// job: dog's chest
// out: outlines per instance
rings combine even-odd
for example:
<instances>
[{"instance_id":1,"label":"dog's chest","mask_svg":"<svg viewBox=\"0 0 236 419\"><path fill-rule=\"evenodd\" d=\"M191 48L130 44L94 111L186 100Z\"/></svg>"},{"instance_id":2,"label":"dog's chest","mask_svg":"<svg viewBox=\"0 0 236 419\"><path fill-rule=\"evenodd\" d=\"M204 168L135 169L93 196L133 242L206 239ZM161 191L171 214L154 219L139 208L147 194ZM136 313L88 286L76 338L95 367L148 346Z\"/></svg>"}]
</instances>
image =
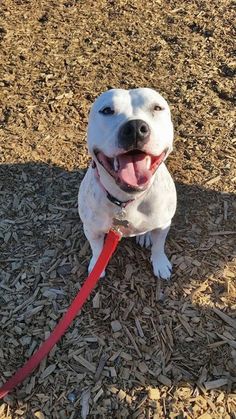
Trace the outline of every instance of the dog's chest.
<instances>
[{"instance_id":1,"label":"dog's chest","mask_svg":"<svg viewBox=\"0 0 236 419\"><path fill-rule=\"evenodd\" d=\"M119 228L124 236L129 237L145 233L154 229L159 228L166 224L173 217L176 206L176 194L173 181L164 165L159 169L152 187L147 192L142 199L137 199L128 203L124 209L113 203L107 198L107 194L98 181L94 176L94 172L92 169L88 171L81 185L80 190L79 210L81 218L86 227L95 232L107 233L111 227Z\"/></svg>"},{"instance_id":2,"label":"dog's chest","mask_svg":"<svg viewBox=\"0 0 236 419\"><path fill-rule=\"evenodd\" d=\"M152 213L145 214L139 211L136 203L131 203L124 207L110 208L111 226L120 231L123 235L128 237L133 236L144 233L149 230L153 222L155 228L155 219L152 220Z\"/></svg>"}]
</instances>

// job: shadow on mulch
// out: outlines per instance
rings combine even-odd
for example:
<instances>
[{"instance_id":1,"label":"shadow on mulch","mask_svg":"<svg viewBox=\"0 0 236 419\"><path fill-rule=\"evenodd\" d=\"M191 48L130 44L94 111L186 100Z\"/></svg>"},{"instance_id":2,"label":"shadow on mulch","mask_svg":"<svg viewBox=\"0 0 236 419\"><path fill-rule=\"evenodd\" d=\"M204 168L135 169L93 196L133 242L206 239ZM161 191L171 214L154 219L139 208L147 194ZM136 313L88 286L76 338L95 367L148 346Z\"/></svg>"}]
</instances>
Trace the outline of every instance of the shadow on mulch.
<instances>
[{"instance_id":1,"label":"shadow on mulch","mask_svg":"<svg viewBox=\"0 0 236 419\"><path fill-rule=\"evenodd\" d=\"M169 254L179 255L176 251L189 253L202 252L202 259L207 262L204 268L204 276L207 277L213 274L233 259L233 231L230 230L234 223L231 206L235 200L236 194L219 192L215 190L207 189L197 185L190 185L178 182L176 184L178 199L177 211L172 223L172 227L169 236L170 242L168 246ZM57 207L66 205L68 215L67 219L73 220L82 227L77 211L77 197L80 183L85 173L84 170L69 172L59 167L34 163L27 163L23 164L0 165L0 190L2 196L8 195L8 203L2 199L3 208L0 208L4 219L5 214L12 225L20 218L17 195L20 192L26 200L25 205L30 213L40 213L39 218L43 219L46 212L54 214L64 209ZM191 274L194 278L199 276L198 269L194 269ZM182 270L188 269L188 262L183 260ZM211 251L215 244L219 248L214 256ZM39 239L38 246L40 248L40 238L36 236L31 235L33 242ZM222 236L224 242L227 235L226 245L220 246ZM32 221L32 228L37 230L38 224ZM50 228L50 222L46 221L40 223ZM59 227L63 231L64 227L63 222ZM146 255L150 251L141 249ZM200 267L200 263L195 263L196 268ZM125 239L132 243L134 239ZM172 258L175 266L176 258ZM1 237L4 245L4 236ZM53 208L56 203L57 208ZM63 191L60 190L63 185ZM6 242L9 243L9 237Z\"/></svg>"},{"instance_id":2,"label":"shadow on mulch","mask_svg":"<svg viewBox=\"0 0 236 419\"><path fill-rule=\"evenodd\" d=\"M177 187L178 195L178 206L167 244L167 251L174 265L174 274L171 282L157 281L152 274L149 251L136 246L133 239L122 240L107 270L107 278L100 281L92 297L58 346L55 358L51 355L48 361L55 364L55 369L42 380L46 363L35 373L38 383L29 379L23 389L17 390L18 399L30 400L32 410L47 402L48 386L55 385L56 398L64 390L64 396L75 387L76 376L80 377L79 389L94 387L95 383L93 369L97 367L102 354L107 354L105 375L100 377L103 397L116 397L116 390L109 392L111 386L133 395L139 391L132 412L139 405L146 388L158 386L161 397L165 399L166 414L170 414L175 403L183 401L177 392L189 385L189 394L184 402L192 406L199 394L220 387L227 393L233 391L236 381L236 371L235 354L230 343L234 339L235 329L224 314L226 308L232 321L236 292L233 280L233 246L232 219L234 195L204 188L200 186L178 183ZM1 303L0 322L2 329L0 340L2 351L0 369L5 379L28 358L35 348L54 326L80 287L86 275L90 252L77 211L77 193L85 171L68 172L58 167L35 163L0 165L0 245ZM59 404L67 412L74 410L65 396ZM94 365L89 372L82 364L80 356ZM122 401L118 398L108 410L116 410ZM117 331L113 330L110 323L117 319L120 326ZM163 408L162 401L156 399L156 408ZM151 405L150 409L155 412L155 406ZM36 393L45 394L40 398ZM73 352L80 354L74 358Z\"/></svg>"}]
</instances>

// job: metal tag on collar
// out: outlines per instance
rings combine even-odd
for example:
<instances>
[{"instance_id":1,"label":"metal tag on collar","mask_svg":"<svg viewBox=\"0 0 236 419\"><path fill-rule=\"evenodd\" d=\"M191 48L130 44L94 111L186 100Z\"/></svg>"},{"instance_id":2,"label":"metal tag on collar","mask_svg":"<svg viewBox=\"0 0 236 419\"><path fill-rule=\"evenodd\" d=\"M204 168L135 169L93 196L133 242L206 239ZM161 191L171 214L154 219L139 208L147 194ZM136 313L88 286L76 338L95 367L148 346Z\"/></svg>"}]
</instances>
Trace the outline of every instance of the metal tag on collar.
<instances>
[{"instance_id":1,"label":"metal tag on collar","mask_svg":"<svg viewBox=\"0 0 236 419\"><path fill-rule=\"evenodd\" d=\"M115 218L113 218L113 226L118 228L121 227L128 228L129 226L129 222L127 220L123 220Z\"/></svg>"},{"instance_id":2,"label":"metal tag on collar","mask_svg":"<svg viewBox=\"0 0 236 419\"><path fill-rule=\"evenodd\" d=\"M115 219L120 220L124 220L127 214L125 208L123 207L117 207L115 213Z\"/></svg>"},{"instance_id":3,"label":"metal tag on collar","mask_svg":"<svg viewBox=\"0 0 236 419\"><path fill-rule=\"evenodd\" d=\"M129 222L125 219L127 214L125 208L123 207L117 207L115 214L115 217L113 219L113 225L117 227L123 227L128 228L129 226Z\"/></svg>"}]
</instances>

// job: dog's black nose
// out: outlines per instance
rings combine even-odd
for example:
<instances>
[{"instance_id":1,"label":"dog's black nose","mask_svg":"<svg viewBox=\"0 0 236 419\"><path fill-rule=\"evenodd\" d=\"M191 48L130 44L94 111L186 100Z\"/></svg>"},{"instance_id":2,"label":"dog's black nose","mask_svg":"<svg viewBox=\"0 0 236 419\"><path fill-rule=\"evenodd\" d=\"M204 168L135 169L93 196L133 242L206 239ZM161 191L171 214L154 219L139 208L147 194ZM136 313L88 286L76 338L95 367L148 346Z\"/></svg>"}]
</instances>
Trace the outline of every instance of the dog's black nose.
<instances>
[{"instance_id":1,"label":"dog's black nose","mask_svg":"<svg viewBox=\"0 0 236 419\"><path fill-rule=\"evenodd\" d=\"M127 122L123 125L121 127L118 134L118 145L123 148L125 149L140 148L149 140L150 133L150 129L148 125L145 121L137 119L133 120L131 120Z\"/></svg>"}]
</instances>

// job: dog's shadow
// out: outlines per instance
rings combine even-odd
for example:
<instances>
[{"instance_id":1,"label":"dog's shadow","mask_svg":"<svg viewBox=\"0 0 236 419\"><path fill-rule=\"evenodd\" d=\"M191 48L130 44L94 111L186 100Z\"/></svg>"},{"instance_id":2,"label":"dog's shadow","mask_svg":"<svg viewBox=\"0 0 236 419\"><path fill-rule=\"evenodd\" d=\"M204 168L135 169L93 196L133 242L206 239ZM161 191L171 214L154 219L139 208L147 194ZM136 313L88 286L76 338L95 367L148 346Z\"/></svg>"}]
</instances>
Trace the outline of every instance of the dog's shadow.
<instances>
[{"instance_id":1,"label":"dog's shadow","mask_svg":"<svg viewBox=\"0 0 236 419\"><path fill-rule=\"evenodd\" d=\"M157 281L153 276L150 261L150 251L137 246L132 239L122 240L107 270L107 277L101 281L84 309L60 344L55 356L57 368L54 376L49 376L48 381L56 379L60 388L60 379L65 378L65 364L73 375L87 372L86 367L74 364L72 354L80 341L81 354L96 366L100 354L107 351L108 366L102 379L107 385L115 383L125 390L130 387L164 385L178 387L183 382L202 386L205 381L225 378L225 383L232 388L235 382L236 367L229 341L233 340L235 331L224 313L226 307L231 318L236 294L233 274L232 257L234 245L233 224L234 196L194 185L178 184L178 207L168 239L167 250L174 266L172 282ZM0 322L2 329L0 344L1 348L9 348L2 356L0 367L1 372L7 379L6 371L13 371L31 354L35 347L53 327L76 293L86 276L90 252L77 211L77 193L85 170L69 172L61 168L38 163L0 165L0 241L1 247L0 264L1 288L0 301L1 305ZM41 370L35 373L39 378L40 393L46 392L47 384L40 379ZM19 397L27 397L30 393L29 386L17 392ZM83 337L90 335L90 340L85 338L86 347L81 344ZM12 350L17 347L18 356L14 358ZM110 375L109 368L115 368L116 372ZM73 386L68 380L68 391ZM94 380L91 371L88 380ZM144 360L140 368L140 355Z\"/></svg>"},{"instance_id":2,"label":"dog's shadow","mask_svg":"<svg viewBox=\"0 0 236 419\"><path fill-rule=\"evenodd\" d=\"M235 195L230 193L224 193L198 186L185 184L178 182L176 184L178 200L177 208L168 237L166 246L168 255L172 261L173 269L172 282L161 281L164 288L174 287L180 298L184 295L184 290L190 289L194 286L207 280L209 285L204 290L205 297L208 296L212 302L220 302L222 296L227 295L224 304L234 299L236 295L233 291L233 283L231 292L227 292L229 284L233 278L233 273L230 269L233 265L235 253L235 220ZM148 270L148 277L152 272L150 261L150 250L143 249L138 246L134 247L132 243L134 239L127 239L121 244L128 247L128 254L133 257L132 263L133 271L143 271L144 277ZM120 245L121 249L119 262L122 268L119 272L123 272L127 261Z\"/></svg>"}]
</instances>

